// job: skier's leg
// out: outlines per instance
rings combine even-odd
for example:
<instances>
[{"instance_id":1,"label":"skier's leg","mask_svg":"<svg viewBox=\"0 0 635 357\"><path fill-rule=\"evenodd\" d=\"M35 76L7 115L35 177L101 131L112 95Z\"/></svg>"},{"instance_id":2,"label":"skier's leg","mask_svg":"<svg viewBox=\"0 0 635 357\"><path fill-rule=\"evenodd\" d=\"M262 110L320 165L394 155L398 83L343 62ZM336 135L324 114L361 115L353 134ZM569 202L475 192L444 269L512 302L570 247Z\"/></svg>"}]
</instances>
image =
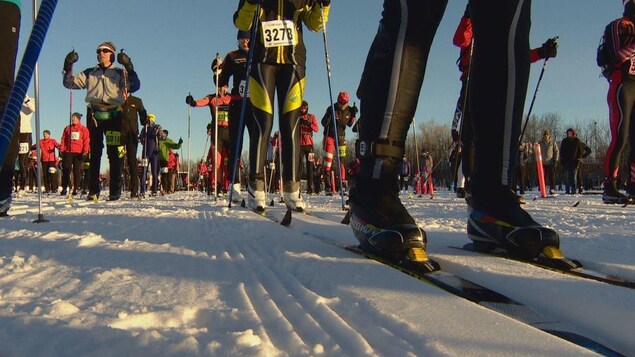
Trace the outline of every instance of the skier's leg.
<instances>
[{"instance_id":1,"label":"skier's leg","mask_svg":"<svg viewBox=\"0 0 635 357\"><path fill-rule=\"evenodd\" d=\"M252 66L249 81L250 96L252 107L252 129L250 133L250 169L248 189L248 204L250 208L260 210L265 208L264 166L267 154L268 144L273 122L273 105L275 85L276 66L258 63Z\"/></svg>"},{"instance_id":2,"label":"skier's leg","mask_svg":"<svg viewBox=\"0 0 635 357\"><path fill-rule=\"evenodd\" d=\"M475 47L472 69L472 90L469 99L474 134L475 156L475 170L472 175L471 186L472 195L468 200L468 234L473 241L503 246L512 254L530 259L549 252L548 247L555 248L551 252L557 251L560 239L555 231L540 226L521 208L516 195L510 189L512 175L518 151L518 140L520 133L529 72L529 37L531 0L511 0L505 1L471 0L471 8L474 36L478 43Z\"/></svg>"},{"instance_id":3,"label":"skier's leg","mask_svg":"<svg viewBox=\"0 0 635 357\"><path fill-rule=\"evenodd\" d=\"M413 252L425 254L426 238L425 232L419 228L398 198L397 172L405 151L406 136L415 112L431 44L447 4L445 0L411 0L407 1L384 1L381 25L368 54L358 93L361 103L361 115L364 119L364 124L360 129L356 152L360 158L360 167L355 186L350 192L351 226L363 249L371 251L390 259L402 259ZM421 256L415 260L428 260Z\"/></svg>"}]
</instances>

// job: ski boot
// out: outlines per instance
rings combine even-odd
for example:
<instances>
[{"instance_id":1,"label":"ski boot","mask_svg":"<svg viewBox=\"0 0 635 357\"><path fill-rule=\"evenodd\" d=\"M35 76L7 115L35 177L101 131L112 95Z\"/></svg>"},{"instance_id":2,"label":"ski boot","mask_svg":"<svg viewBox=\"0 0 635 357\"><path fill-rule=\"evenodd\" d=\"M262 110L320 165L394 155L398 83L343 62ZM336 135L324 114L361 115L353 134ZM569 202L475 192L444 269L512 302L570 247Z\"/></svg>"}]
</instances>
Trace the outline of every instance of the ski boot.
<instances>
[{"instance_id":1,"label":"ski boot","mask_svg":"<svg viewBox=\"0 0 635 357\"><path fill-rule=\"evenodd\" d=\"M0 217L4 217L8 216L8 212L11 206L12 198L10 194L6 199L0 200Z\"/></svg>"},{"instance_id":2,"label":"ski boot","mask_svg":"<svg viewBox=\"0 0 635 357\"><path fill-rule=\"evenodd\" d=\"M240 203L242 200L241 192L240 191L241 187L241 183L235 183L231 185L231 203Z\"/></svg>"},{"instance_id":3,"label":"ski boot","mask_svg":"<svg viewBox=\"0 0 635 357\"><path fill-rule=\"evenodd\" d=\"M516 194L508 188L501 187L493 192L483 193L473 192L472 196L467 199L468 207L468 215L467 230L469 238L473 240L477 250L490 251L500 248L506 250L507 254L518 259L531 261L546 260L547 264L556 266L565 258L559 248L559 234L550 228L543 227L532 218L526 211L521 208Z\"/></svg>"},{"instance_id":4,"label":"ski boot","mask_svg":"<svg viewBox=\"0 0 635 357\"><path fill-rule=\"evenodd\" d=\"M300 186L299 182L289 181L285 181L283 185L283 199L286 206L290 209L294 211L300 212L304 211L305 205L304 201L300 195Z\"/></svg>"},{"instance_id":5,"label":"ski boot","mask_svg":"<svg viewBox=\"0 0 635 357\"><path fill-rule=\"evenodd\" d=\"M248 207L257 212L264 212L266 203L265 200L264 181L260 180L256 180L254 181L250 181L248 185Z\"/></svg>"},{"instance_id":6,"label":"ski boot","mask_svg":"<svg viewBox=\"0 0 635 357\"><path fill-rule=\"evenodd\" d=\"M616 185L616 178L606 177L604 183L604 189L603 193L602 198L603 203L608 204L625 204L629 203L629 197L619 192Z\"/></svg>"},{"instance_id":7,"label":"ski boot","mask_svg":"<svg viewBox=\"0 0 635 357\"><path fill-rule=\"evenodd\" d=\"M97 193L89 193L86 198L87 201L90 201L95 203L98 202L99 194Z\"/></svg>"},{"instance_id":8,"label":"ski boot","mask_svg":"<svg viewBox=\"0 0 635 357\"><path fill-rule=\"evenodd\" d=\"M456 191L456 197L459 198L464 198L466 197L466 193L465 188L461 187L458 187Z\"/></svg>"},{"instance_id":9,"label":"ski boot","mask_svg":"<svg viewBox=\"0 0 635 357\"><path fill-rule=\"evenodd\" d=\"M439 269L438 264L429 259L426 252L427 237L425 231L418 226L401 202L398 196L398 188L396 180L392 185L388 183L372 183L365 179L358 181L355 187L351 188L349 195L350 219L350 225L363 250L392 262L405 264L414 263L424 267L427 271L434 271Z\"/></svg>"}]
</instances>

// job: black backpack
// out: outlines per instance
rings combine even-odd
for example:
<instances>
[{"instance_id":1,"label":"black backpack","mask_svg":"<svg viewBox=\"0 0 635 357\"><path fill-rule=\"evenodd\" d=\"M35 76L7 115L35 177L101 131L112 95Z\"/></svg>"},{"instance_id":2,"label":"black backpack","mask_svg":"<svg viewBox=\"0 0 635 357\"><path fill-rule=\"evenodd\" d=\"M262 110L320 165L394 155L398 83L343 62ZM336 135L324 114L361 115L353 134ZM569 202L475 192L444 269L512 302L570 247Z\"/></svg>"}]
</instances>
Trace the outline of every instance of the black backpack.
<instances>
[{"instance_id":1,"label":"black backpack","mask_svg":"<svg viewBox=\"0 0 635 357\"><path fill-rule=\"evenodd\" d=\"M612 29L613 21L605 27L604 33L600 40L600 43L597 49L596 60L597 64L601 69L601 73L605 78L609 79L611 72L615 69L615 65L620 62L614 55L611 50L611 44L613 40L613 34Z\"/></svg>"}]
</instances>

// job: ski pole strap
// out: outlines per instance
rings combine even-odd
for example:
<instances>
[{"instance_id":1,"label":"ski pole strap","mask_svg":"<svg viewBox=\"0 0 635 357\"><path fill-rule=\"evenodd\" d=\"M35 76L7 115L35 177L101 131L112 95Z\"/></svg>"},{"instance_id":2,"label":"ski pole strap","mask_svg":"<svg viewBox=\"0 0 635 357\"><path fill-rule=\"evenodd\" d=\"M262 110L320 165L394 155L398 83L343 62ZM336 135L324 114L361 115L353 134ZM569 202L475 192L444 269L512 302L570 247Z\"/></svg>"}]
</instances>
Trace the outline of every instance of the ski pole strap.
<instances>
[{"instance_id":1,"label":"ski pole strap","mask_svg":"<svg viewBox=\"0 0 635 357\"><path fill-rule=\"evenodd\" d=\"M403 157L405 152L405 143L400 141L379 140L375 141L357 140L355 144L356 153L362 158L372 158L381 157L394 158L400 161Z\"/></svg>"}]
</instances>

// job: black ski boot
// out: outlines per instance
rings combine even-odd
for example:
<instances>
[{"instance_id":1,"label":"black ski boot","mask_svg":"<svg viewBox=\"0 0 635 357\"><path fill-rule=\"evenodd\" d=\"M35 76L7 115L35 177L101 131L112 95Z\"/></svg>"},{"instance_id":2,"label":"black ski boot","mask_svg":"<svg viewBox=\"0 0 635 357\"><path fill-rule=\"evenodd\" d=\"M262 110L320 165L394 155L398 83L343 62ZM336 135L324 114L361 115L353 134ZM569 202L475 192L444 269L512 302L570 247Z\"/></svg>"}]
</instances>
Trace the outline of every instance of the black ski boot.
<instances>
[{"instance_id":1,"label":"black ski boot","mask_svg":"<svg viewBox=\"0 0 635 357\"><path fill-rule=\"evenodd\" d=\"M399 190L396 180L392 183L384 182L377 180L358 180L355 187L351 188L349 197L350 217L350 224L356 237L360 243L360 249L383 258L392 262L415 262L422 265L429 271L439 270L438 264L428 259L426 248L427 239L425 231L418 226L401 202L398 196Z\"/></svg>"},{"instance_id":2,"label":"black ski boot","mask_svg":"<svg viewBox=\"0 0 635 357\"><path fill-rule=\"evenodd\" d=\"M616 185L616 178L606 177L604 181L604 189L603 193L602 198L603 203L608 204L625 204L629 202L629 198L625 195L619 192Z\"/></svg>"},{"instance_id":3,"label":"black ski boot","mask_svg":"<svg viewBox=\"0 0 635 357\"><path fill-rule=\"evenodd\" d=\"M497 248L504 248L510 256L526 260L560 260L565 258L559 248L559 234L550 228L543 227L538 223L524 210L520 206L517 195L508 188L502 187L492 192L482 193L475 192L467 199L468 207L468 225L467 230L469 238L473 240L477 249L490 250Z\"/></svg>"}]
</instances>

